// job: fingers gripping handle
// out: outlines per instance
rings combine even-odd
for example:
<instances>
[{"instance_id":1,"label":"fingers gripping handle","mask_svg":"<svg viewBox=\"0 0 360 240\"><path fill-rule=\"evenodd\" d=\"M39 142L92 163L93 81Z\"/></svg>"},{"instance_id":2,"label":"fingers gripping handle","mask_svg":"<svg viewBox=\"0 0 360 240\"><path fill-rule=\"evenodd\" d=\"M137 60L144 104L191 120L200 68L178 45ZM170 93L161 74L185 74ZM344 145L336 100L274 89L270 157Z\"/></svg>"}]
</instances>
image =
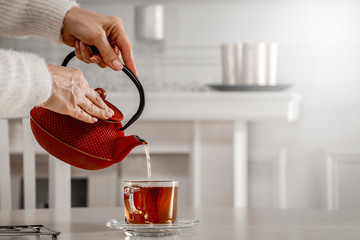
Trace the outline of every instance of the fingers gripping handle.
<instances>
[{"instance_id":1,"label":"fingers gripping handle","mask_svg":"<svg viewBox=\"0 0 360 240\"><path fill-rule=\"evenodd\" d=\"M121 129L122 131L126 129L127 128L139 118L142 113L145 106L145 97L144 90L141 83L131 71L130 69L129 69L124 65L122 70L132 81L135 85L139 93L140 101L139 106L137 111L131 118ZM66 56L61 65L62 66L66 67L70 60L75 57L75 51L73 51ZM94 53L99 53L98 51L95 47L91 47Z\"/></svg>"}]
</instances>

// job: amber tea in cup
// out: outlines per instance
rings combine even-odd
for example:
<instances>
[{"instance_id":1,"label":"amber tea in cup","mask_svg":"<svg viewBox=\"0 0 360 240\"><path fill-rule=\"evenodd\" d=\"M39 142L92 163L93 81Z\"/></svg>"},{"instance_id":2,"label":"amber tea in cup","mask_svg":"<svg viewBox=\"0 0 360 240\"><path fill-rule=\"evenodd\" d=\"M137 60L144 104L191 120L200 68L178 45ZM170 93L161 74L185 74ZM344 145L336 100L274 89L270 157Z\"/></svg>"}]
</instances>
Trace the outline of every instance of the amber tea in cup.
<instances>
[{"instance_id":1,"label":"amber tea in cup","mask_svg":"<svg viewBox=\"0 0 360 240\"><path fill-rule=\"evenodd\" d=\"M124 182L124 200L125 216L128 223L133 224L162 224L175 223L177 216L177 203L178 181L174 180L126 180Z\"/></svg>"}]
</instances>

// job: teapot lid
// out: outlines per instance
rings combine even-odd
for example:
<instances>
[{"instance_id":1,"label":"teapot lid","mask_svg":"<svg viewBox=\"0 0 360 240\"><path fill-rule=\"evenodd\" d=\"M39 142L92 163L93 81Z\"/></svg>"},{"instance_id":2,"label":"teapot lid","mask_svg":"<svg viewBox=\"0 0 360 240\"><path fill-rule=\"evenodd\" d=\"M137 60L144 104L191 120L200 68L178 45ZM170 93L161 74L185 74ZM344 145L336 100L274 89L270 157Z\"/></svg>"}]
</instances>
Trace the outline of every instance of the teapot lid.
<instances>
[{"instance_id":1,"label":"teapot lid","mask_svg":"<svg viewBox=\"0 0 360 240\"><path fill-rule=\"evenodd\" d=\"M124 118L124 117L121 111L118 109L113 105L107 101L105 100L103 100L109 108L113 110L114 114L111 118L110 118L107 120L119 122L123 120Z\"/></svg>"},{"instance_id":2,"label":"teapot lid","mask_svg":"<svg viewBox=\"0 0 360 240\"><path fill-rule=\"evenodd\" d=\"M111 118L110 118L107 120L118 122L122 121L124 118L124 117L120 110L118 109L113 105L109 102L105 100L105 99L107 95L106 91L102 88L95 88L94 90L96 91L103 100L108 107L113 110L114 114Z\"/></svg>"}]
</instances>

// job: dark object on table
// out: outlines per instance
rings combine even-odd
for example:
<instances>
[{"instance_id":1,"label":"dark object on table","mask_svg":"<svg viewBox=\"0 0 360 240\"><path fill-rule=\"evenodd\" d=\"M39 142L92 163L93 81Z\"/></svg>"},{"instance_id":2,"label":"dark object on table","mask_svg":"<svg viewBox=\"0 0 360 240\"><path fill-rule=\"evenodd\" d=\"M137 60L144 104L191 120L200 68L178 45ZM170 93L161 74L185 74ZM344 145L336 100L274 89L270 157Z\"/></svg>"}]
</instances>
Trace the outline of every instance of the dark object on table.
<instances>
[{"instance_id":1,"label":"dark object on table","mask_svg":"<svg viewBox=\"0 0 360 240\"><path fill-rule=\"evenodd\" d=\"M60 235L60 233L42 225L13 225L11 226L0 226L0 237L3 236L28 236L35 235L33 236L47 235L52 236L52 240L56 240L58 235Z\"/></svg>"}]
</instances>

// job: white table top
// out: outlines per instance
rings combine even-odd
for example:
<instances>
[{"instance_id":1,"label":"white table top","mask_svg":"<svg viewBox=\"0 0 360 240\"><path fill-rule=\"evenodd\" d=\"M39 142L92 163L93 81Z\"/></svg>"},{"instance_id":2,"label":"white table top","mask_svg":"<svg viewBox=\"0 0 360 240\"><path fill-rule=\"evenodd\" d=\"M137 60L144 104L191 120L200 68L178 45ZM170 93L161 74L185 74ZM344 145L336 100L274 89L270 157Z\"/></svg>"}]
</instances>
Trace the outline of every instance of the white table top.
<instances>
[{"instance_id":1,"label":"white table top","mask_svg":"<svg viewBox=\"0 0 360 240\"><path fill-rule=\"evenodd\" d=\"M294 121L299 120L302 96L291 92L221 92L212 91L208 92L152 92L146 93L146 104L140 120L173 120L177 121L182 120L233 120L240 119L248 121L261 120L273 120ZM107 100L119 108L124 114L125 118L129 117L137 109L139 102L139 96L135 93L119 93L109 92Z\"/></svg>"},{"instance_id":2,"label":"white table top","mask_svg":"<svg viewBox=\"0 0 360 240\"><path fill-rule=\"evenodd\" d=\"M288 239L295 240L319 240L324 239L328 240L337 239L360 239L360 212L354 211L303 210L259 209L224 208L218 207L210 207L206 208L185 208L179 210L179 217L200 219L200 224L196 227L182 230L177 237L150 238L130 237L126 237L122 230L118 230L110 229L105 226L104 222L109 219L118 218L123 218L123 208L77 208L65 210L50 210L46 209L34 210L16 210L12 211L0 210L0 225L21 224L42 224L53 229L61 232L59 239L63 239L70 240L75 239L80 240L131 239L166 239L199 240L224 239L235 240L248 239L255 240L259 239L274 240ZM34 239L34 237L19 237L15 239ZM14 238L1 237L1 240ZM52 239L43 237L40 239Z\"/></svg>"},{"instance_id":3,"label":"white table top","mask_svg":"<svg viewBox=\"0 0 360 240\"><path fill-rule=\"evenodd\" d=\"M146 93L146 101L144 111L139 120L156 120L177 121L200 120L229 121L240 119L248 121L255 121L259 120L263 121L270 120L293 121L299 120L302 99L301 95L285 91L286 92L218 92L212 91L210 92L169 92L157 93L152 92ZM135 92L128 93L116 92L109 92L106 99L121 110L124 115L125 119L130 118L137 110L139 103L139 95ZM25 107L5 117L14 118L28 116L32 107Z\"/></svg>"}]
</instances>

